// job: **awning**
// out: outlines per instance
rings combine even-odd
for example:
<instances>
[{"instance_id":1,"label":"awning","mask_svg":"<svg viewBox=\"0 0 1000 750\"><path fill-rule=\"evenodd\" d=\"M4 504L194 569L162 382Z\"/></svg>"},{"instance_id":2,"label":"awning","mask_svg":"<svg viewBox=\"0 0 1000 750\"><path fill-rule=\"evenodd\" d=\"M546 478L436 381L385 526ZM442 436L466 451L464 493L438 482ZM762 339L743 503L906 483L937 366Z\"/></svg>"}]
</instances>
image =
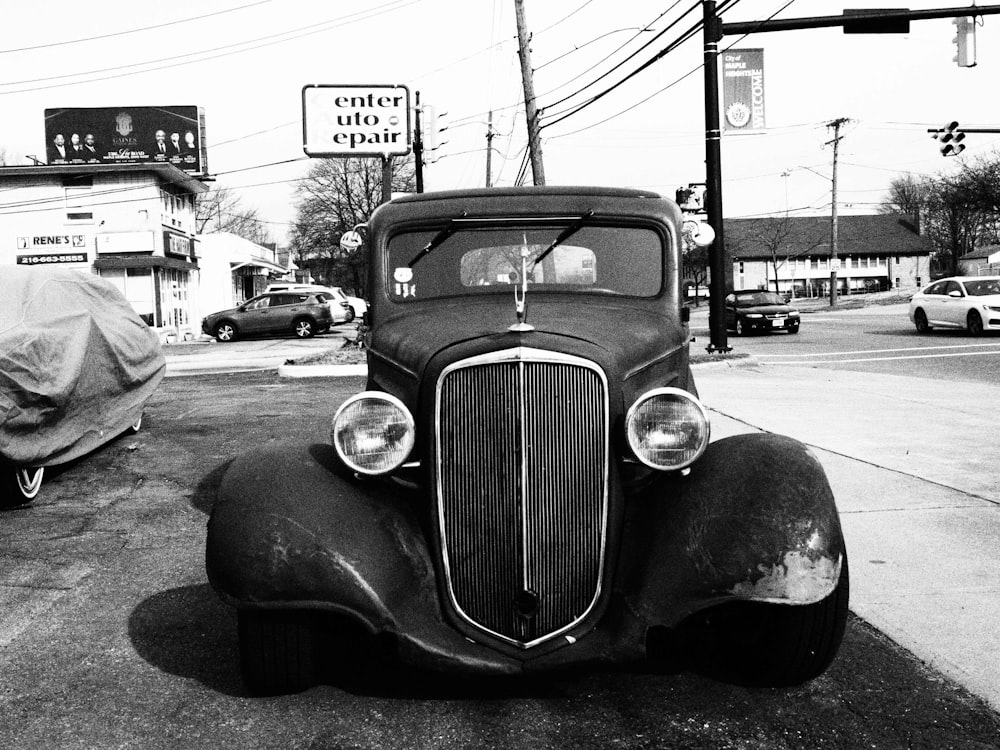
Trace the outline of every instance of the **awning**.
<instances>
[{"instance_id":1,"label":"awning","mask_svg":"<svg viewBox=\"0 0 1000 750\"><path fill-rule=\"evenodd\" d=\"M238 262L231 262L231 272L244 267L250 267L261 268L267 271L271 271L280 274L286 274L288 270L278 265L262 259L253 259L248 261Z\"/></svg>"},{"instance_id":2,"label":"awning","mask_svg":"<svg viewBox=\"0 0 1000 750\"><path fill-rule=\"evenodd\" d=\"M175 258L145 255L133 255L129 256L101 256L94 260L94 267L98 269L143 268L149 268L158 267L184 271L199 271L198 266L188 261Z\"/></svg>"}]
</instances>

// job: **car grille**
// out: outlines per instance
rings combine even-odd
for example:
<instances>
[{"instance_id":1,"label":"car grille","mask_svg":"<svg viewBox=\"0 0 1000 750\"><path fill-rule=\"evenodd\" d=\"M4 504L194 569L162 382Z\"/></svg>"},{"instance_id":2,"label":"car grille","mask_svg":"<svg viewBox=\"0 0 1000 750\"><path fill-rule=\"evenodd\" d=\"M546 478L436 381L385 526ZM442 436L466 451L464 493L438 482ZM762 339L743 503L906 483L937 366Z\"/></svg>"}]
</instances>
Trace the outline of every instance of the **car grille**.
<instances>
[{"instance_id":1,"label":"car grille","mask_svg":"<svg viewBox=\"0 0 1000 750\"><path fill-rule=\"evenodd\" d=\"M608 400L606 378L597 366L586 360L533 349L519 348L462 361L445 370L437 388L438 517L449 596L459 616L477 628L519 646L530 647L564 632L586 616L600 595L607 522Z\"/></svg>"}]
</instances>

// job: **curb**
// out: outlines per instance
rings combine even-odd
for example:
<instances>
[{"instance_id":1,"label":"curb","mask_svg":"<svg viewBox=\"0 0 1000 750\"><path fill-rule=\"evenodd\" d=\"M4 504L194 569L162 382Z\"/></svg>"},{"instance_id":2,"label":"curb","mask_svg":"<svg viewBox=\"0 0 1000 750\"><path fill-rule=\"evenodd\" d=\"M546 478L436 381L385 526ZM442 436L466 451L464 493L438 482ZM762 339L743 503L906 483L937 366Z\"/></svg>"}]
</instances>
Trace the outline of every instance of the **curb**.
<instances>
[{"instance_id":1,"label":"curb","mask_svg":"<svg viewBox=\"0 0 1000 750\"><path fill-rule=\"evenodd\" d=\"M368 369L366 364L329 365L301 365L283 364L278 366L277 372L280 377L297 378L320 377L363 377L367 376ZM700 354L695 360L691 362L691 367L696 370L705 369L751 369L759 366L757 359L751 355L741 355L733 356L719 355L718 359L703 359Z\"/></svg>"},{"instance_id":2,"label":"curb","mask_svg":"<svg viewBox=\"0 0 1000 750\"><path fill-rule=\"evenodd\" d=\"M326 365L295 365L283 364L278 366L277 372L280 377L298 378L313 377L336 377L367 376L368 369L366 364Z\"/></svg>"}]
</instances>

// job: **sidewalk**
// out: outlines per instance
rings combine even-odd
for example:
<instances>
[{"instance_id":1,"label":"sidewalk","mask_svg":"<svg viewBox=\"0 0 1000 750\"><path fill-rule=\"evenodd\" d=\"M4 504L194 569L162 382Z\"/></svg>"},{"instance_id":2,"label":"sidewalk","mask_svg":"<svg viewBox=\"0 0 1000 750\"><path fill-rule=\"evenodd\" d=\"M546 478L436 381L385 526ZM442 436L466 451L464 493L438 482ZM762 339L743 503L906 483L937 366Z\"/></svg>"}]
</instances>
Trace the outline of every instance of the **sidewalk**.
<instances>
[{"instance_id":1,"label":"sidewalk","mask_svg":"<svg viewBox=\"0 0 1000 750\"><path fill-rule=\"evenodd\" d=\"M721 363L694 369L700 394L712 417L713 440L732 434L762 430L791 435L810 445L826 470L839 507L851 563L851 610L923 660L985 699L995 710L1000 710L1000 511L1000 473L996 468L996 449L989 446L996 432L994 404L1000 392L993 386L949 382L947 389L934 381L898 376L774 367L730 366Z\"/></svg>"}]
</instances>

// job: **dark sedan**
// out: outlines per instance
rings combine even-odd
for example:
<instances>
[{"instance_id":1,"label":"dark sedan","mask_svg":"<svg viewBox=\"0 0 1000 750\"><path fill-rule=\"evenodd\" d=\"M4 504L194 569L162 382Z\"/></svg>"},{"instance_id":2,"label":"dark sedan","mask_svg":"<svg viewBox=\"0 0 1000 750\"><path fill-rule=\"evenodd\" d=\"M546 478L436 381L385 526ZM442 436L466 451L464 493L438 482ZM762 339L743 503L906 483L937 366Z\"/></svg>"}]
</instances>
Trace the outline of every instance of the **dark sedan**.
<instances>
[{"instance_id":1,"label":"dark sedan","mask_svg":"<svg viewBox=\"0 0 1000 750\"><path fill-rule=\"evenodd\" d=\"M798 333L800 323L800 312L792 307L777 293L760 290L748 290L730 293L725 300L726 327L741 336L756 332L765 332L777 330L785 330L792 334Z\"/></svg>"}]
</instances>

